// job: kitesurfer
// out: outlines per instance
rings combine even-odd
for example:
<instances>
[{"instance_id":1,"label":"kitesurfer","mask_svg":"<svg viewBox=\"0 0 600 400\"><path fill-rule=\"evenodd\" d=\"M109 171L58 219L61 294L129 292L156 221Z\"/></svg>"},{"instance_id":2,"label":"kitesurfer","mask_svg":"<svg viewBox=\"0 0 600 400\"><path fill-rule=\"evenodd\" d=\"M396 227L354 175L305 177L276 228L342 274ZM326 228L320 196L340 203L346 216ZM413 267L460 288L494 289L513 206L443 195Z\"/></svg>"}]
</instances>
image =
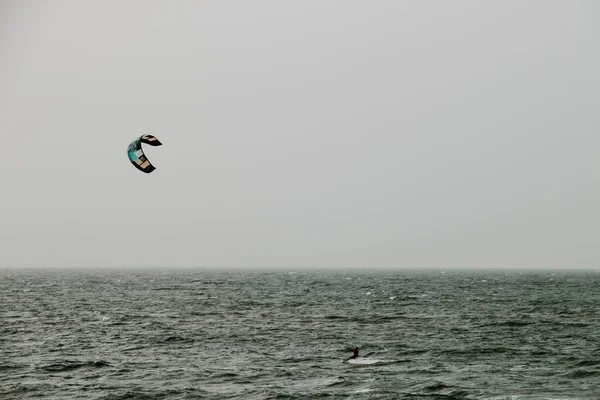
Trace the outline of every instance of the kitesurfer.
<instances>
[{"instance_id":1,"label":"kitesurfer","mask_svg":"<svg viewBox=\"0 0 600 400\"><path fill-rule=\"evenodd\" d=\"M345 360L347 361L351 359L356 359L358 356L359 352L359 348L358 347L354 347L356 348L352 349L353 354L347 359Z\"/></svg>"}]
</instances>

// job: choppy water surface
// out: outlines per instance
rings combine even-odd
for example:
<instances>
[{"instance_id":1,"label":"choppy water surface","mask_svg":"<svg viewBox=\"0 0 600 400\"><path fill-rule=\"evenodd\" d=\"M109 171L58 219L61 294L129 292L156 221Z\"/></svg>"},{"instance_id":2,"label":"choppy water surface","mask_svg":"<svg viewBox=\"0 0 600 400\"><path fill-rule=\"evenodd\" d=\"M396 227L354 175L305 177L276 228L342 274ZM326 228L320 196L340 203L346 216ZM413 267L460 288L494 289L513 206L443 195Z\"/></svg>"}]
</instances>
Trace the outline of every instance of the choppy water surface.
<instances>
[{"instance_id":1,"label":"choppy water surface","mask_svg":"<svg viewBox=\"0 0 600 400\"><path fill-rule=\"evenodd\" d=\"M305 272L204 272L200 271L98 272L0 270L0 399L311 399L315 398L356 399L470 399L518 400L543 399L600 399L600 273L530 272ZM341 363L355 345L362 348L357 363Z\"/></svg>"}]
</instances>

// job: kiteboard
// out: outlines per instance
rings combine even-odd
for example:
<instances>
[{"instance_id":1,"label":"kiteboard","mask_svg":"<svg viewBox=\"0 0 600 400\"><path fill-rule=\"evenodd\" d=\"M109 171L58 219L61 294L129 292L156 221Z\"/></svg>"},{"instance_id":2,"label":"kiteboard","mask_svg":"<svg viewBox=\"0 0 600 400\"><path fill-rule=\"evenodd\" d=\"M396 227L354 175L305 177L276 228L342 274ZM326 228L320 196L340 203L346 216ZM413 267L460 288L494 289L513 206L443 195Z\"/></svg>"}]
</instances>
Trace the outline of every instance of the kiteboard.
<instances>
[{"instance_id":1,"label":"kiteboard","mask_svg":"<svg viewBox=\"0 0 600 400\"><path fill-rule=\"evenodd\" d=\"M344 360L342 361L349 364L358 365L371 365L385 362L385 360L376 359L370 358L358 358L354 359Z\"/></svg>"}]
</instances>

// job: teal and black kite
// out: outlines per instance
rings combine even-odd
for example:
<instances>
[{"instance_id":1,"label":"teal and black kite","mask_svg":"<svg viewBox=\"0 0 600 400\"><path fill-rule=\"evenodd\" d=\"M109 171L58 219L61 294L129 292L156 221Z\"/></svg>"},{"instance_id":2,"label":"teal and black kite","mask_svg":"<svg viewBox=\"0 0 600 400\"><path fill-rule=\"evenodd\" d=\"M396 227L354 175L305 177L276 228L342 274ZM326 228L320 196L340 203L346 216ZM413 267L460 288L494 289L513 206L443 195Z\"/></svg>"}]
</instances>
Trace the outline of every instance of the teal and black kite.
<instances>
[{"instance_id":1,"label":"teal and black kite","mask_svg":"<svg viewBox=\"0 0 600 400\"><path fill-rule=\"evenodd\" d=\"M142 143L147 144L153 146L159 146L163 144L155 137L151 135L143 135L135 140L129 144L128 149L128 156L132 164L139 170L146 173L150 173L156 169L150 162L147 158L142 149L141 145Z\"/></svg>"}]
</instances>

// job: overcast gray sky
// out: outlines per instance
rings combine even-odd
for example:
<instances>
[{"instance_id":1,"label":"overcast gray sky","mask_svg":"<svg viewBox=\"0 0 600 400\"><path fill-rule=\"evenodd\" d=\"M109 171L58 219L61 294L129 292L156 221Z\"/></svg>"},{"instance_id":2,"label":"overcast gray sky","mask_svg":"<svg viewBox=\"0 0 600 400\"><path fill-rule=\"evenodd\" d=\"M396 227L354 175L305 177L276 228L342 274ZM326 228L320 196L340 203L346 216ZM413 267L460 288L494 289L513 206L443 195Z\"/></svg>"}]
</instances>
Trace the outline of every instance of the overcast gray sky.
<instances>
[{"instance_id":1,"label":"overcast gray sky","mask_svg":"<svg viewBox=\"0 0 600 400\"><path fill-rule=\"evenodd\" d=\"M205 1L54 1L0 0L0 266L137 267L151 266L252 267L413 267L597 268L600 264L600 164L598 154L600 143L600 6L592 0L404 1L301 0ZM126 153L128 142L144 133L155 134L165 145L145 151L158 170L146 176L129 163Z\"/></svg>"}]
</instances>

